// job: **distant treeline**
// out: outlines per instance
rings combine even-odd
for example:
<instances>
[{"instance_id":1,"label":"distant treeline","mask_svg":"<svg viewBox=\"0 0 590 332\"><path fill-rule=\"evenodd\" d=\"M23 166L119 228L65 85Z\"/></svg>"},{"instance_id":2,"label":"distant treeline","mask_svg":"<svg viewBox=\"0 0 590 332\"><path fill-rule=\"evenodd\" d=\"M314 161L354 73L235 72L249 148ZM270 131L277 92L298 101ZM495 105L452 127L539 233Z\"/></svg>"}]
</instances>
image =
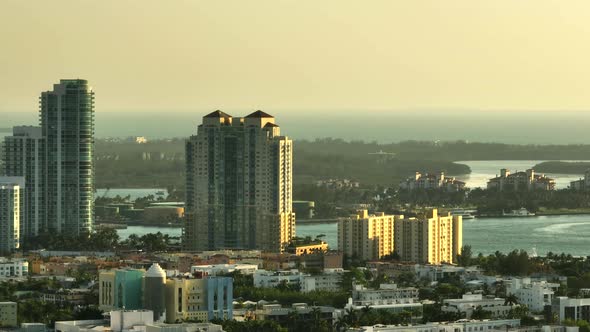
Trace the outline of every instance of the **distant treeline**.
<instances>
[{"instance_id":1,"label":"distant treeline","mask_svg":"<svg viewBox=\"0 0 590 332\"><path fill-rule=\"evenodd\" d=\"M590 162L567 162L552 161L548 162L543 162L538 164L533 167L537 172L550 173L573 174L584 174L586 170L590 169Z\"/></svg>"},{"instance_id":2,"label":"distant treeline","mask_svg":"<svg viewBox=\"0 0 590 332\"><path fill-rule=\"evenodd\" d=\"M464 141L444 142L420 141L410 141L388 144L380 144L376 142L348 141L340 139L325 138L312 141L300 140L294 142L294 185L309 183L319 179L334 178L345 178L357 180L363 185L397 185L400 180L412 175L415 171L426 172L445 171L449 176L470 173L469 167L453 162L464 160L590 160L590 145L517 145L490 143L469 143ZM96 187L184 187L184 139L177 138L165 140L154 140L144 144L139 144L129 141L113 142L97 139L95 153L96 161Z\"/></svg>"}]
</instances>

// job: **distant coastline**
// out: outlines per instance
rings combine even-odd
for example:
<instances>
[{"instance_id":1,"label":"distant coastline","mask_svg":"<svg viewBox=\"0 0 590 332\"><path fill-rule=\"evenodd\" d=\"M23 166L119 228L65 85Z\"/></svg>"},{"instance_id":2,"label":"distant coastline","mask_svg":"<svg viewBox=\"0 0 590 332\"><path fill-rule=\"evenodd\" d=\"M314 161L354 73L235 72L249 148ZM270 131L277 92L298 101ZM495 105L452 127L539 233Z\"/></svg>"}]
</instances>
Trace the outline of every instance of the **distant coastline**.
<instances>
[{"instance_id":1,"label":"distant coastline","mask_svg":"<svg viewBox=\"0 0 590 332\"><path fill-rule=\"evenodd\" d=\"M586 162L582 162L578 161L574 162L560 161L546 161L533 166L536 172L548 173L571 174L576 174L583 175L586 170L590 169L590 161Z\"/></svg>"}]
</instances>

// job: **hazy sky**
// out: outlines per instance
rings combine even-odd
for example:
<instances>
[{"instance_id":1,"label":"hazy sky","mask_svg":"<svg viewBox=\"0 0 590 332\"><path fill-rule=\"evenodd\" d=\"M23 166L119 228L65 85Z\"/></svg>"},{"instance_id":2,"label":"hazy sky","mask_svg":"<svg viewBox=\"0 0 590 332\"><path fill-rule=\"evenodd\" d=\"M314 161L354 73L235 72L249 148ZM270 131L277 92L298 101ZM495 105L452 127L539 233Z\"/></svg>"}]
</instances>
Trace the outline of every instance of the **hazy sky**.
<instances>
[{"instance_id":1,"label":"hazy sky","mask_svg":"<svg viewBox=\"0 0 590 332\"><path fill-rule=\"evenodd\" d=\"M60 78L86 78L96 90L97 112L111 112L122 110L167 110L184 111L228 109L302 110L373 109L377 110L454 109L590 110L590 2L586 0L492 0L488 1L466 0L404 0L346 1L342 0L130 1L123 0L69 1L49 1L1 0L0 5L0 112L37 110L39 93L50 88Z\"/></svg>"}]
</instances>

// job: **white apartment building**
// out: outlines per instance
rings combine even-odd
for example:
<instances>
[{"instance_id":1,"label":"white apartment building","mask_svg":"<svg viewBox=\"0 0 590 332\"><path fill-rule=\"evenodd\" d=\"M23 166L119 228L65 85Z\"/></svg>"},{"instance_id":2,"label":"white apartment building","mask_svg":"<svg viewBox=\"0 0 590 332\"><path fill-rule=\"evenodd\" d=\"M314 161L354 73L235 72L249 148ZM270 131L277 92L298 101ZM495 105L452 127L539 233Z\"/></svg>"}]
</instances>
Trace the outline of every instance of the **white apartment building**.
<instances>
[{"instance_id":1,"label":"white apartment building","mask_svg":"<svg viewBox=\"0 0 590 332\"><path fill-rule=\"evenodd\" d=\"M479 307L486 311L490 312L493 318L505 317L514 306L515 305L505 305L505 299L501 298L487 297L483 297L482 294L468 294L463 295L461 299L444 299L442 309L443 312L453 312L463 314L466 319L470 319L474 310Z\"/></svg>"},{"instance_id":2,"label":"white apartment building","mask_svg":"<svg viewBox=\"0 0 590 332\"><path fill-rule=\"evenodd\" d=\"M293 285L302 286L304 278L309 275L301 272L296 269L292 270L282 271L277 271L257 270L254 274L253 279L254 283L254 287L260 287L269 288L276 287L285 282L288 285Z\"/></svg>"},{"instance_id":3,"label":"white apartment building","mask_svg":"<svg viewBox=\"0 0 590 332\"><path fill-rule=\"evenodd\" d=\"M338 245L340 250L350 257L355 255L364 260L376 260L386 255L391 254L394 250L394 221L395 217L392 215L386 215L382 212L378 212L370 216L367 210L359 210L356 215L351 216L338 222Z\"/></svg>"},{"instance_id":4,"label":"white apartment building","mask_svg":"<svg viewBox=\"0 0 590 332\"><path fill-rule=\"evenodd\" d=\"M21 277L29 275L29 264L27 260L21 259L8 259L0 256L0 277Z\"/></svg>"},{"instance_id":5,"label":"white apartment building","mask_svg":"<svg viewBox=\"0 0 590 332\"><path fill-rule=\"evenodd\" d=\"M411 287L400 288L395 284L381 284L379 289L371 289L359 284L354 284L352 294L353 303L356 305L387 304L398 303L412 303L418 301L419 296L417 288Z\"/></svg>"},{"instance_id":6,"label":"white apartment building","mask_svg":"<svg viewBox=\"0 0 590 332\"><path fill-rule=\"evenodd\" d=\"M349 332L355 331L362 332L481 332L500 331L504 332L517 330L520 326L520 319L507 319L505 320L461 320L456 322L442 323L431 322L431 323L407 326L403 325L385 325L365 326L358 328L348 329ZM542 332L552 332L554 331L548 330ZM567 332L565 331L558 331L561 332Z\"/></svg>"},{"instance_id":7,"label":"white apartment building","mask_svg":"<svg viewBox=\"0 0 590 332\"><path fill-rule=\"evenodd\" d=\"M553 300L552 306L552 312L559 314L559 323L566 319L576 320L583 320L590 321L590 298L578 298L558 297Z\"/></svg>"},{"instance_id":8,"label":"white apartment building","mask_svg":"<svg viewBox=\"0 0 590 332\"><path fill-rule=\"evenodd\" d=\"M482 271L478 267L474 266L466 267L445 264L437 265L426 264L426 265L417 264L414 266L414 270L418 278L426 278L432 281L437 281L447 277L458 276L464 279L468 279L475 278L481 275Z\"/></svg>"},{"instance_id":9,"label":"white apartment building","mask_svg":"<svg viewBox=\"0 0 590 332\"><path fill-rule=\"evenodd\" d=\"M560 285L556 283L549 283L545 281L532 281L531 278L515 278L513 279L505 280L507 294L514 294L518 299L520 304L525 305L533 312L539 312L543 311L545 306L551 305L553 296L555 291Z\"/></svg>"},{"instance_id":10,"label":"white apartment building","mask_svg":"<svg viewBox=\"0 0 590 332\"><path fill-rule=\"evenodd\" d=\"M220 274L225 274L232 273L237 271L244 275L251 275L255 273L258 269L258 265L248 264L217 264L213 265L199 265L191 266L191 273L200 272L213 276Z\"/></svg>"},{"instance_id":11,"label":"white apartment building","mask_svg":"<svg viewBox=\"0 0 590 332\"><path fill-rule=\"evenodd\" d=\"M301 288L301 292L309 292L317 290L326 291L338 291L340 288L340 283L342 279L343 274L345 271L341 269L325 269L323 274L305 276L302 281Z\"/></svg>"}]
</instances>

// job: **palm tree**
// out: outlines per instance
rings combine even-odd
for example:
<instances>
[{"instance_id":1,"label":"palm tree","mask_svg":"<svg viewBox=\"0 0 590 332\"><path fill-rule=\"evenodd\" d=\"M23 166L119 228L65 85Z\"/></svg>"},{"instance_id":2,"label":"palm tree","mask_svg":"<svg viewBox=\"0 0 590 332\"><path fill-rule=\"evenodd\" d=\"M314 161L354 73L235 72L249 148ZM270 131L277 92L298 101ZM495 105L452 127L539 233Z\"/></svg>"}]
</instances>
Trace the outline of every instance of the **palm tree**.
<instances>
[{"instance_id":1,"label":"palm tree","mask_svg":"<svg viewBox=\"0 0 590 332\"><path fill-rule=\"evenodd\" d=\"M311 321L313 328L314 331L319 331L322 321L322 313L320 308L318 307L314 307L311 312L311 317L312 321Z\"/></svg>"},{"instance_id":2,"label":"palm tree","mask_svg":"<svg viewBox=\"0 0 590 332\"><path fill-rule=\"evenodd\" d=\"M506 296L505 299L504 305L514 305L518 304L518 297L515 296L517 295L511 294L510 294Z\"/></svg>"}]
</instances>

